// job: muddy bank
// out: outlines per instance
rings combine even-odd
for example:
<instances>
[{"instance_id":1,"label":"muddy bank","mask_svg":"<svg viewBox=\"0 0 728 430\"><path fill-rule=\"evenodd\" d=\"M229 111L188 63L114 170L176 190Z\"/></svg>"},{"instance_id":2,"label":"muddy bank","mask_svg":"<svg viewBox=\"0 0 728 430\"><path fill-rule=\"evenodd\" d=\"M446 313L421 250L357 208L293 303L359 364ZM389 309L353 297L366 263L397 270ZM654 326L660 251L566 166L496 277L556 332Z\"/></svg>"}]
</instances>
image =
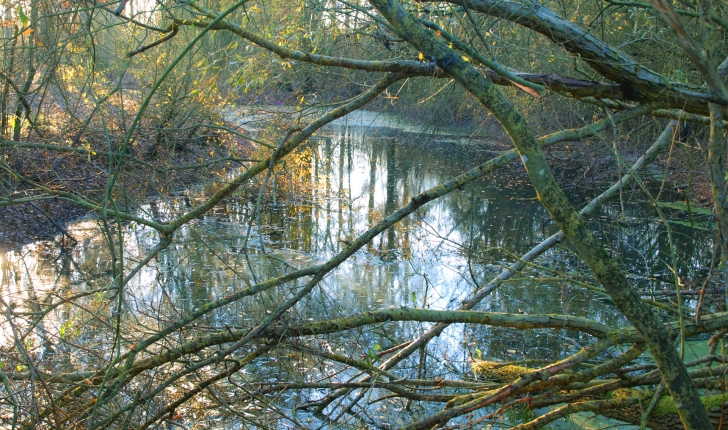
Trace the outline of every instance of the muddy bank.
<instances>
[{"instance_id":1,"label":"muddy bank","mask_svg":"<svg viewBox=\"0 0 728 430\"><path fill-rule=\"evenodd\" d=\"M66 231L66 224L93 214L75 203L59 197L43 198L47 189L51 193L63 192L82 197L90 202L102 201L106 191L108 179L108 158L101 156L103 147L101 141L87 147L92 150L97 149L95 155L72 153L66 151L6 146L2 148L7 163L19 176L8 175L4 179L3 199L26 199L30 197L39 197L30 203L0 206L0 250L5 251L19 248L28 243L40 240L54 240L72 243L72 239ZM200 168L190 168L196 164L206 163L211 160L231 158L242 159L249 156L251 149L250 143L241 137L221 135L214 141L200 141L188 144L182 151L173 147L166 147L153 158L149 156L151 143L141 142L132 146L126 157L125 167L119 176L112 195L117 205L130 210L151 198L157 198L215 178L232 165L228 160Z\"/></svg>"}]
</instances>

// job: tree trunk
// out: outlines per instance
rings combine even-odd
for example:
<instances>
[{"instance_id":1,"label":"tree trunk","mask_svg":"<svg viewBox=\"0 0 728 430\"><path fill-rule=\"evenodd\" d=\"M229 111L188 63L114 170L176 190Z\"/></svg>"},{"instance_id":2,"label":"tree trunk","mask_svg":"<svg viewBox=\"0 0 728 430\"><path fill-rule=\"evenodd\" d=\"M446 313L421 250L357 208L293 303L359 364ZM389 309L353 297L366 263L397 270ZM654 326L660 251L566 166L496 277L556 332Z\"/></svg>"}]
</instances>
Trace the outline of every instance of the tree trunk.
<instances>
[{"instance_id":1,"label":"tree trunk","mask_svg":"<svg viewBox=\"0 0 728 430\"><path fill-rule=\"evenodd\" d=\"M616 262L594 237L568 200L556 181L540 147L523 117L509 101L505 99L495 86L459 55L450 49L410 15L394 0L370 0L371 4L414 46L428 58L435 58L438 66L454 79L491 111L503 126L518 150L539 199L611 297L615 304L644 339L657 364L671 394L685 428L692 429L711 429L712 425L684 365L672 343L671 337L652 312L641 300L639 295L630 285Z\"/></svg>"}]
</instances>

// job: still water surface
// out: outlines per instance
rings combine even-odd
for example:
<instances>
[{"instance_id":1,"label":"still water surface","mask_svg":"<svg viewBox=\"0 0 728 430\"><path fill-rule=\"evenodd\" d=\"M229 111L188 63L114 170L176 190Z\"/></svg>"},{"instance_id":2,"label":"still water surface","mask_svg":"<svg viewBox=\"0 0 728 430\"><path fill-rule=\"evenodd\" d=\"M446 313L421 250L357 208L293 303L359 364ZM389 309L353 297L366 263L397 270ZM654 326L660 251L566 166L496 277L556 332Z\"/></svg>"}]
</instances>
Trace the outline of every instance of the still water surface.
<instances>
[{"instance_id":1,"label":"still water surface","mask_svg":"<svg viewBox=\"0 0 728 430\"><path fill-rule=\"evenodd\" d=\"M326 261L350 241L397 208L409 202L411 197L491 158L494 153L481 145L442 141L437 136L343 121L323 132L273 176L263 197L265 209L259 217L255 210L256 193L245 193L220 205L210 213L179 230L174 242L132 280L126 290L124 319L129 327L152 331L212 300L288 270ZM428 205L378 237L327 277L313 293L293 311L295 319L316 320L353 314L362 311L400 306L454 309L480 285L484 285L513 260L500 249L520 256L557 230L537 200L521 168L514 164ZM0 256L2 295L18 304L108 287L111 270L107 246L94 221L82 221L68 229L80 242L73 248L63 251L53 244L40 242ZM452 326L429 346L427 374L468 377L468 359L475 356L496 360L533 359L558 359L573 353L589 342L585 335L549 330L518 331L514 329ZM536 262L544 269L529 271L497 289L479 307L486 311L518 313L554 313L588 317L608 324L624 324L613 308L603 297L555 279L560 274L574 274L581 282L593 281L576 273L581 267L565 246L551 250ZM620 259L640 289L659 292L671 284L670 255L665 227L637 191L623 194L624 212L618 203L603 208L594 218L594 228ZM672 225L680 275L686 283L701 280L712 254L703 231L682 225ZM201 327L244 327L260 320L286 296L288 286L224 308L204 318ZM352 352L365 356L374 344L383 346L415 337L426 329L426 324L388 324L340 341ZM145 203L138 212L161 221L183 213L201 199L203 190L190 190L171 198ZM156 232L142 226L131 224L124 226L125 256L129 267L159 241ZM64 326L73 327L75 308L60 306L44 322L45 337L60 338ZM269 357L256 365L253 377L271 381L290 379L297 366L280 367ZM78 340L101 341L105 328L76 324ZM580 207L590 199L589 193L572 188L570 198ZM69 367L80 368L88 358L71 357ZM292 199L268 192L273 187L293 194ZM282 399L289 406L310 399ZM8 343L11 328L2 326L2 335ZM401 370L415 373L416 360Z\"/></svg>"}]
</instances>

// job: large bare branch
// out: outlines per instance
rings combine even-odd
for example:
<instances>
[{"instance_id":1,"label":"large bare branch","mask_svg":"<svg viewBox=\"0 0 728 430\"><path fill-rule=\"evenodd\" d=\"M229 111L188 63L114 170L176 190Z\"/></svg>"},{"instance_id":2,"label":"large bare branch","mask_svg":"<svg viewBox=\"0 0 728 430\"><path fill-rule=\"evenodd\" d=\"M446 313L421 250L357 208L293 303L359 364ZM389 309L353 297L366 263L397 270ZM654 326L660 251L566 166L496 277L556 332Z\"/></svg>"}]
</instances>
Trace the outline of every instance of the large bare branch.
<instances>
[{"instance_id":1,"label":"large bare branch","mask_svg":"<svg viewBox=\"0 0 728 430\"><path fill-rule=\"evenodd\" d=\"M539 200L576 249L578 253L611 297L617 307L643 337L658 365L676 405L682 421L686 428L710 428L710 422L700 403L697 391L666 330L660 324L656 316L640 299L639 295L626 278L615 259L609 255L583 221L558 184L539 145L522 115L500 93L493 84L410 15L394 0L369 0L395 28L406 35L408 41L427 56L435 58L439 66L491 111L505 129L518 151ZM427 422L433 425L443 422L434 418Z\"/></svg>"},{"instance_id":2,"label":"large bare branch","mask_svg":"<svg viewBox=\"0 0 728 430\"><path fill-rule=\"evenodd\" d=\"M620 99L639 101L665 101L671 103L673 108L681 108L704 115L708 113L708 102L714 102L728 107L728 99L722 95L706 92L699 88L680 83L674 82L642 65L630 56L599 39L592 33L558 15L548 8L534 2L524 2L509 0L468 0L467 5L471 9L484 14L510 21L531 29L543 35L586 62L603 77L619 84ZM455 6L460 6L460 0L447 0ZM436 0L419 0L423 2L433 2Z\"/></svg>"}]
</instances>

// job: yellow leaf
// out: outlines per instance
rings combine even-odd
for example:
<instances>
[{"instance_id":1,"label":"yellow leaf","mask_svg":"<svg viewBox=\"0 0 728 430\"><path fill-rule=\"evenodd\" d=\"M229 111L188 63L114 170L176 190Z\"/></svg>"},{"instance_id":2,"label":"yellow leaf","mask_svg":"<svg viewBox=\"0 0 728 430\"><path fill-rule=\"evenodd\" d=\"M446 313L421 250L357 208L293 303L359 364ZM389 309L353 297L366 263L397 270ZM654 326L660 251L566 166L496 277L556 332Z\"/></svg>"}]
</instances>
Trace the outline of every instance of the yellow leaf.
<instances>
[{"instance_id":1,"label":"yellow leaf","mask_svg":"<svg viewBox=\"0 0 728 430\"><path fill-rule=\"evenodd\" d=\"M303 104L304 100L305 100L305 96L302 96L299 102L299 104Z\"/></svg>"},{"instance_id":2,"label":"yellow leaf","mask_svg":"<svg viewBox=\"0 0 728 430\"><path fill-rule=\"evenodd\" d=\"M462 56L462 59L467 62L468 62L470 61L468 57L464 56Z\"/></svg>"},{"instance_id":3,"label":"yellow leaf","mask_svg":"<svg viewBox=\"0 0 728 430\"><path fill-rule=\"evenodd\" d=\"M420 52L418 56L418 58L420 61L424 61L424 57L425 58L423 53Z\"/></svg>"}]
</instances>

